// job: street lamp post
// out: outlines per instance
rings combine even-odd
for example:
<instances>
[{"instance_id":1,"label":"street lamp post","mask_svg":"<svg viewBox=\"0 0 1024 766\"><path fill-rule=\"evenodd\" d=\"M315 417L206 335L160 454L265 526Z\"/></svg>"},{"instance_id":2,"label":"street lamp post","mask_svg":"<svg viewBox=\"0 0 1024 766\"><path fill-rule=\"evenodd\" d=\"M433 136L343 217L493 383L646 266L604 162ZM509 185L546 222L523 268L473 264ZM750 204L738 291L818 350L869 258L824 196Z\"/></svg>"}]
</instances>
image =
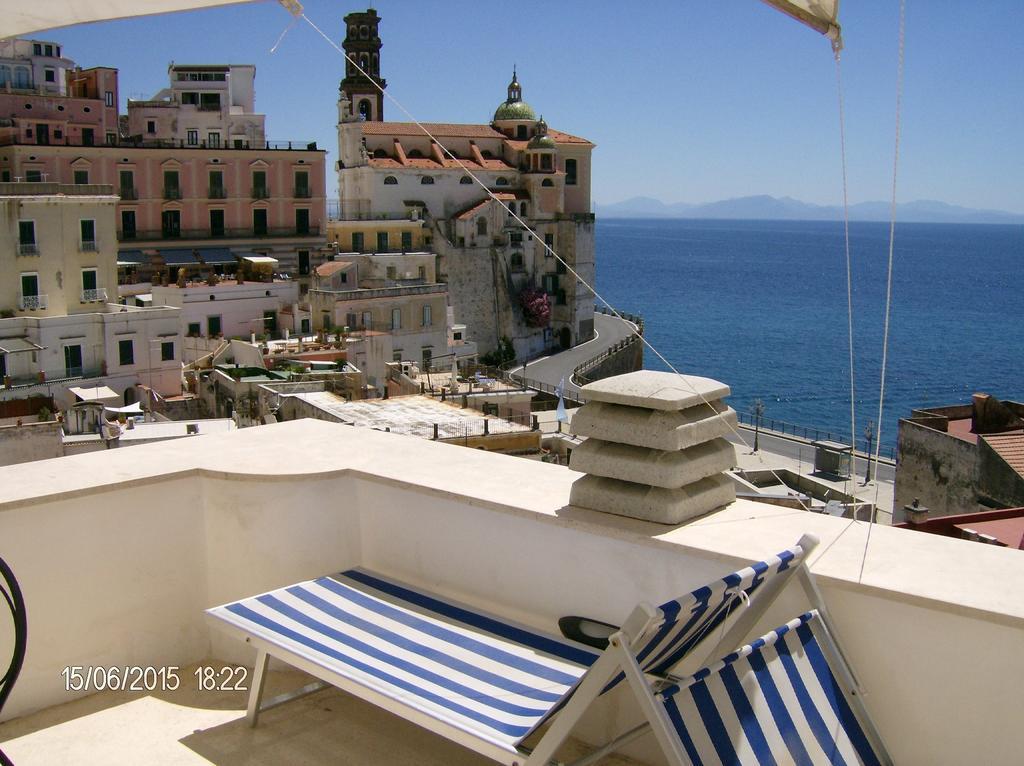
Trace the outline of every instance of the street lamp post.
<instances>
[{"instance_id":1,"label":"street lamp post","mask_svg":"<svg viewBox=\"0 0 1024 766\"><path fill-rule=\"evenodd\" d=\"M864 434L867 446L865 485L871 482L871 477L872 444L875 436L875 425L874 421L869 421L865 428Z\"/></svg>"},{"instance_id":2,"label":"street lamp post","mask_svg":"<svg viewBox=\"0 0 1024 766\"><path fill-rule=\"evenodd\" d=\"M760 423L765 411L765 407L763 402L760 398L756 398L752 404L750 410L751 414L754 416L755 432L755 436L753 450L754 453L758 452L759 448L759 431Z\"/></svg>"}]
</instances>

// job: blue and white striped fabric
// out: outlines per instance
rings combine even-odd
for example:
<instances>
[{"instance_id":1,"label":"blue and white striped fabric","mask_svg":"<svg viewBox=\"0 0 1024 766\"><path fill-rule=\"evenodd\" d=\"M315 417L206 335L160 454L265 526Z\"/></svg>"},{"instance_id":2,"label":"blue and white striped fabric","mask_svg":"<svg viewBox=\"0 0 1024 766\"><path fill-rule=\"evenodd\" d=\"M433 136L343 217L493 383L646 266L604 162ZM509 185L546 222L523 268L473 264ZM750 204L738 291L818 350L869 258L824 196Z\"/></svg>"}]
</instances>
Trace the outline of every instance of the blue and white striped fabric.
<instances>
[{"instance_id":1,"label":"blue and white striped fabric","mask_svg":"<svg viewBox=\"0 0 1024 766\"><path fill-rule=\"evenodd\" d=\"M632 648L642 669L647 673L658 676L666 676L672 667L686 656L705 636L711 635L742 601L744 592L748 598L769 579L799 565L806 554L800 545L796 545L764 561L757 562L693 592L681 599L666 602L660 606L665 620L640 636L633 642Z\"/></svg>"},{"instance_id":2,"label":"blue and white striped fabric","mask_svg":"<svg viewBox=\"0 0 1024 766\"><path fill-rule=\"evenodd\" d=\"M600 653L592 648L524 627L436 597L360 568L329 577L323 577L212 609L209 613L250 634L324 668L330 672L510 751L567 696Z\"/></svg>"},{"instance_id":3,"label":"blue and white striped fabric","mask_svg":"<svg viewBox=\"0 0 1024 766\"><path fill-rule=\"evenodd\" d=\"M820 618L816 610L807 613L665 690L659 695L687 753L695 766L790 764L878 764L882 763L844 694L819 643Z\"/></svg>"}]
</instances>

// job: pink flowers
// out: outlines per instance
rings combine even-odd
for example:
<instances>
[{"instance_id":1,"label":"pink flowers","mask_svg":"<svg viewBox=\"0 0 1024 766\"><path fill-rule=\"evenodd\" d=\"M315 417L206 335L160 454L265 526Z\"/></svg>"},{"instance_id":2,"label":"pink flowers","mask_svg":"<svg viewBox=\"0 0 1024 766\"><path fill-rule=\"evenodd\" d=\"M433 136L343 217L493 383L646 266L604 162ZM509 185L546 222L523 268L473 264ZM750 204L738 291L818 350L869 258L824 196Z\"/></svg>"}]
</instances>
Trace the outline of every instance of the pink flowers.
<instances>
[{"instance_id":1,"label":"pink flowers","mask_svg":"<svg viewBox=\"0 0 1024 766\"><path fill-rule=\"evenodd\" d=\"M533 327L547 327L551 317L551 306L548 294L534 287L530 286L523 289L518 297L527 325Z\"/></svg>"}]
</instances>

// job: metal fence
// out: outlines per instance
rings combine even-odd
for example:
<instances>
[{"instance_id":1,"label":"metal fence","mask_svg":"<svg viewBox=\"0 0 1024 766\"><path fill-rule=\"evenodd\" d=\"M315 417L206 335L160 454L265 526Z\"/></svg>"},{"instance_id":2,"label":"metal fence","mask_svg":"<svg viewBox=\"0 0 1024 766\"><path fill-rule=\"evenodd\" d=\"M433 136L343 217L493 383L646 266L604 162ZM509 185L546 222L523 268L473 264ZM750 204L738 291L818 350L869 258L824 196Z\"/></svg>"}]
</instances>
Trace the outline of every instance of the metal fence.
<instances>
[{"instance_id":1,"label":"metal fence","mask_svg":"<svg viewBox=\"0 0 1024 766\"><path fill-rule=\"evenodd\" d=\"M847 435L807 426L802 426L775 419L761 416L759 430L775 434L792 436L812 441L828 440L846 444L851 443ZM879 450L879 457L890 460L896 460L896 448L890 445L883 445ZM737 410L737 416L740 423L751 427L755 427L755 416ZM860 438L855 446L856 451L863 454L868 454L868 445L866 440ZM872 443L870 454L874 455L874 447Z\"/></svg>"}]
</instances>

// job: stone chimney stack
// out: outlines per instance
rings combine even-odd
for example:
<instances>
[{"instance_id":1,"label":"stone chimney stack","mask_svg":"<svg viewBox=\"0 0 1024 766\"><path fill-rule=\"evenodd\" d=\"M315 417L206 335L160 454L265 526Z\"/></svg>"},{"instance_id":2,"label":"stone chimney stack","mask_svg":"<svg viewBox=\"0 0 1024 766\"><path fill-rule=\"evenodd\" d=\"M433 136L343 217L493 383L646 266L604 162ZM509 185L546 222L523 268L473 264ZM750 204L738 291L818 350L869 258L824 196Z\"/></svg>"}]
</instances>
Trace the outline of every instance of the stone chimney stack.
<instances>
[{"instance_id":1,"label":"stone chimney stack","mask_svg":"<svg viewBox=\"0 0 1024 766\"><path fill-rule=\"evenodd\" d=\"M912 503L904 506L904 515L906 523L915 524L923 524L928 520L929 510L926 506L920 505L919 498L914 498Z\"/></svg>"},{"instance_id":2,"label":"stone chimney stack","mask_svg":"<svg viewBox=\"0 0 1024 766\"><path fill-rule=\"evenodd\" d=\"M653 371L640 371L597 381L580 389L589 402L577 411L572 423L575 434L589 438L572 452L570 468L588 474L574 482L569 500L572 505L665 524L678 524L728 504L735 499L734 483L724 472L736 466L734 446L723 437L736 427L736 413L720 400L731 393L728 386L708 378Z\"/></svg>"}]
</instances>

